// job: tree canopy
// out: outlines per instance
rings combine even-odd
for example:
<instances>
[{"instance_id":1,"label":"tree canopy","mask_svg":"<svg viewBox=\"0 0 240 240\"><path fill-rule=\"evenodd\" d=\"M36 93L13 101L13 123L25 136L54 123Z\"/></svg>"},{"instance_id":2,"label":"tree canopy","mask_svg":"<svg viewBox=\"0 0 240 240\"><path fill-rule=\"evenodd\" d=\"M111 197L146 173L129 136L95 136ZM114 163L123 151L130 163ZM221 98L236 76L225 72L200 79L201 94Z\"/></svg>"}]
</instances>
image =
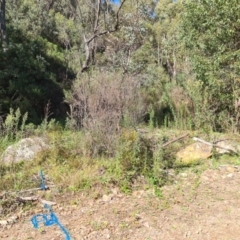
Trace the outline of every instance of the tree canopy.
<instances>
[{"instance_id":1,"label":"tree canopy","mask_svg":"<svg viewBox=\"0 0 240 240\"><path fill-rule=\"evenodd\" d=\"M90 81L96 81L97 76L118 76L120 82L129 81L129 87L135 80L137 88L133 91L138 91L146 108L141 120L147 121L151 118L158 125L164 124L168 125L172 124L186 128L203 128L222 131L226 130L239 131L240 81L240 6L237 1L209 0L194 1L190 0L173 1L169 0L156 1L128 0L115 1L109 0L50 0L44 1L28 0L10 1L0 0L1 47L0 52L0 103L2 114L6 114L10 108L19 108L23 112L29 112L29 122L40 123L44 117L45 106L50 102L52 117L59 119L65 119L73 111L79 111L76 106L86 106L72 103L80 101L76 93L76 86L84 86L86 79ZM124 113L121 119L126 119Z\"/></svg>"}]
</instances>

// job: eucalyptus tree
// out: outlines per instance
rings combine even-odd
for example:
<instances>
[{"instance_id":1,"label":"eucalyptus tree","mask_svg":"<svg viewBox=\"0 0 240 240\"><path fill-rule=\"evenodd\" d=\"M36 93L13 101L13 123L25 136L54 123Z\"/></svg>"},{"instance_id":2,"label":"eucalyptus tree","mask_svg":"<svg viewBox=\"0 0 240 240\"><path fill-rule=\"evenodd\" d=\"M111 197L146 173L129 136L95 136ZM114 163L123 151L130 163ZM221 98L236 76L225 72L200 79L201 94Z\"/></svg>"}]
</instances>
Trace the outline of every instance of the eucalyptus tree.
<instances>
[{"instance_id":1,"label":"eucalyptus tree","mask_svg":"<svg viewBox=\"0 0 240 240\"><path fill-rule=\"evenodd\" d=\"M209 111L212 115L213 121L215 125L215 129L222 129L232 127L234 131L239 131L239 124L240 118L239 114L240 100L240 56L239 52L240 46L240 8L239 1L235 0L230 1L218 0L203 0L197 1L189 0L185 2L184 8L187 10L183 16L182 27L182 35L191 60L192 66L198 80L202 82L203 90L209 94L206 100L209 106Z\"/></svg>"},{"instance_id":2,"label":"eucalyptus tree","mask_svg":"<svg viewBox=\"0 0 240 240\"><path fill-rule=\"evenodd\" d=\"M182 44L180 38L179 24L181 20L181 16L183 12L183 6L182 1L162 0L164 1L158 1L155 11L156 16L158 20L153 26L153 30L155 35L155 39L157 46L157 53L158 65L163 67L171 80L176 80L177 74L179 72L181 72L182 66L182 57L183 51Z\"/></svg>"},{"instance_id":3,"label":"eucalyptus tree","mask_svg":"<svg viewBox=\"0 0 240 240\"><path fill-rule=\"evenodd\" d=\"M95 57L97 50L101 51L98 45L99 40L104 36L115 32L119 30L120 24L120 14L123 7L126 1L127 0L121 0L119 6L114 5L111 1L107 0L103 1L99 0L82 0L78 1L73 1L77 18L78 18L78 23L81 29L81 33L83 40L82 42L84 46L85 58L82 62L80 72L86 71L89 67L95 63Z\"/></svg>"},{"instance_id":4,"label":"eucalyptus tree","mask_svg":"<svg viewBox=\"0 0 240 240\"><path fill-rule=\"evenodd\" d=\"M156 4L155 1L149 0L145 1L137 0L128 0L125 4L122 11L121 28L118 32L113 35L105 38L108 44L108 58L110 63L116 68L121 69L125 73L137 75L142 79L144 74L145 76L148 66L155 62L155 56L154 49L151 42L152 34L151 27L155 20L153 16L154 10Z\"/></svg>"}]
</instances>

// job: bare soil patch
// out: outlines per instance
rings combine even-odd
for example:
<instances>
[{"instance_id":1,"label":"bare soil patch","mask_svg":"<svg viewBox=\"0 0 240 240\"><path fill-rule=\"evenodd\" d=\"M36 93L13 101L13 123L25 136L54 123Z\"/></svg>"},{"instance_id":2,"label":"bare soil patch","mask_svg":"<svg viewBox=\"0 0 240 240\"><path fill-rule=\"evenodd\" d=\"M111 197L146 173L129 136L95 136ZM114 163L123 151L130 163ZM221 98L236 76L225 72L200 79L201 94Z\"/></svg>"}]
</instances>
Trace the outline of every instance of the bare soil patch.
<instances>
[{"instance_id":1,"label":"bare soil patch","mask_svg":"<svg viewBox=\"0 0 240 240\"><path fill-rule=\"evenodd\" d=\"M116 189L112 189L112 193L100 197L88 196L81 194L58 196L54 199L58 204L52 208L57 217L70 233L72 238L76 240L93 240L97 239L101 240L112 239L116 240L120 239L145 240L173 239L212 240L216 239L221 240L239 239L240 213L240 172L238 167L229 165L225 165L214 169L208 169L201 173L193 173L190 169L177 175L174 184L163 187L163 198L160 199L155 196L152 190L141 190L135 191L130 195L125 195L121 193ZM31 217L35 214L46 211L38 204L23 213L15 214L20 217L12 224L1 226L0 239L18 240L31 239L37 240L39 239L52 240L65 239L64 235L57 226L46 227L44 226L37 230L34 229L30 221Z\"/></svg>"}]
</instances>

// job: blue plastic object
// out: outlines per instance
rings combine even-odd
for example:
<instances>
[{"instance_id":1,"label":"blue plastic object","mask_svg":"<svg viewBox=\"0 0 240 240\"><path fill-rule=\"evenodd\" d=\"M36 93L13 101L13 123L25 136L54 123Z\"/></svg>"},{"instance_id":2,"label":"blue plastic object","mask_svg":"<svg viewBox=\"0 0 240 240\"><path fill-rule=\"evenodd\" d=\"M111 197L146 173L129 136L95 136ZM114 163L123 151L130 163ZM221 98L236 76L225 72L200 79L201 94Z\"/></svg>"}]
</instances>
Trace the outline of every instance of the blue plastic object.
<instances>
[{"instance_id":1,"label":"blue plastic object","mask_svg":"<svg viewBox=\"0 0 240 240\"><path fill-rule=\"evenodd\" d=\"M38 214L32 217L31 220L32 223L35 229L38 229L39 227L39 223L41 223L41 222L46 226L51 226L55 224L59 226L62 231L65 235L65 239L68 240L72 239L71 238L69 233L65 228L59 221L57 217L52 210L51 207L46 204L44 206L49 212L49 214Z\"/></svg>"},{"instance_id":2,"label":"blue plastic object","mask_svg":"<svg viewBox=\"0 0 240 240\"><path fill-rule=\"evenodd\" d=\"M40 170L41 186L42 191L43 190L47 190L47 188L45 184L45 181L44 176L42 170Z\"/></svg>"}]
</instances>

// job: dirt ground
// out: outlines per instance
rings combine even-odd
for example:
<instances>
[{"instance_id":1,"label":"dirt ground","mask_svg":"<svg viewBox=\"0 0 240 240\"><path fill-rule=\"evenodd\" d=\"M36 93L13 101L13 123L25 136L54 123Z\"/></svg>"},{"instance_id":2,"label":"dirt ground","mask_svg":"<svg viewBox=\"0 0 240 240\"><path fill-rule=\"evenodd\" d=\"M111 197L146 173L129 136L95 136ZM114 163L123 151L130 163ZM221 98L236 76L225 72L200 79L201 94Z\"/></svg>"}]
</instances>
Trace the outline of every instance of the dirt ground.
<instances>
[{"instance_id":1,"label":"dirt ground","mask_svg":"<svg viewBox=\"0 0 240 240\"><path fill-rule=\"evenodd\" d=\"M175 177L175 183L164 187L162 190L163 197L160 199L155 196L151 190L143 190L135 191L130 195L125 195L119 192L118 189L112 189L110 194L98 197L90 196L84 196L84 194L59 196L54 199L58 204L52 208L54 212L63 226L70 232L71 239L80 240L93 240L97 239L102 240L110 239L119 240L127 239L132 240L158 240L162 239L166 240L180 240L185 239L200 240L235 240L240 239L240 170L237 166L226 165L213 169L208 169L201 173L194 173L190 170L179 174ZM22 240L33 239L56 240L65 239L64 233L56 226L46 227L42 225L38 230L34 229L30 220L33 215L39 213L43 213L46 211L38 203L30 209L18 214L12 224L0 225L0 239Z\"/></svg>"}]
</instances>

